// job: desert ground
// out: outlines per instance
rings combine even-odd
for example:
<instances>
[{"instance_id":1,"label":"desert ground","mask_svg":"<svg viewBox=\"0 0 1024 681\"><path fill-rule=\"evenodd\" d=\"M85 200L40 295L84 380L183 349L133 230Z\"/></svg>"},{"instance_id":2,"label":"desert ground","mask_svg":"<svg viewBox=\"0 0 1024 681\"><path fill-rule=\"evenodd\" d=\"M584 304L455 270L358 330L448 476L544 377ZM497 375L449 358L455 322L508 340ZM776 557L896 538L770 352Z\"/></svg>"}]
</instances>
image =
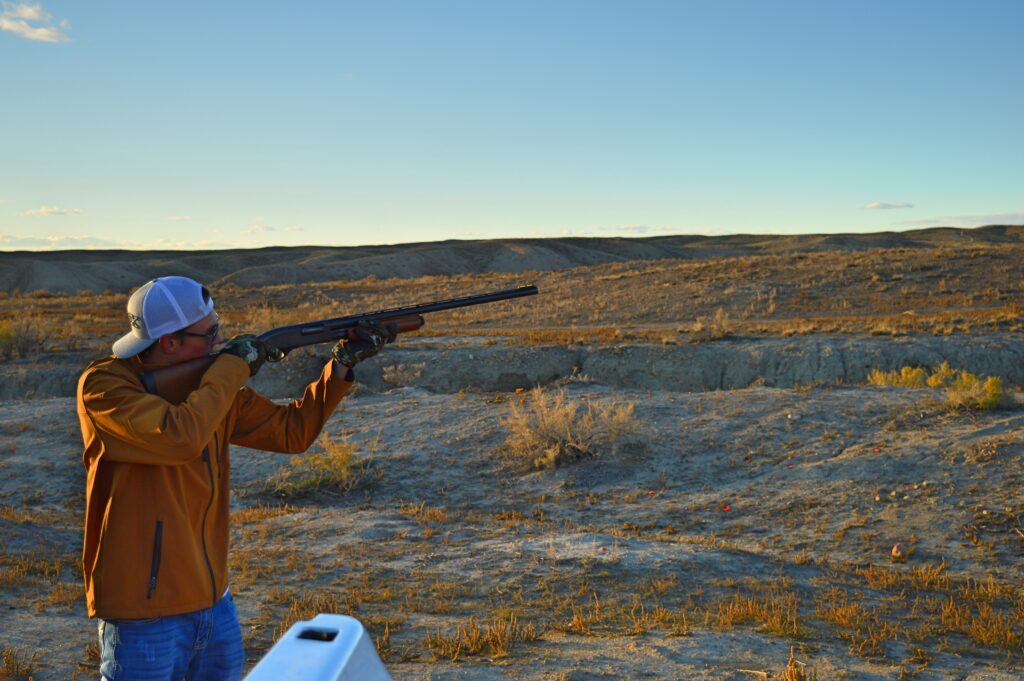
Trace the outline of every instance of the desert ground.
<instances>
[{"instance_id":1,"label":"desert ground","mask_svg":"<svg viewBox=\"0 0 1024 681\"><path fill-rule=\"evenodd\" d=\"M237 447L232 450L233 508L232 582L251 667L290 624L324 611L351 614L364 623L394 679L960 679L1000 681L1024 677L1024 526L1024 435L1021 226L841 237L461 242L370 249L128 255L121 253L1 254L0 325L0 429L0 679L96 678L95 624L85 616L79 561L84 478L73 394L76 375L122 331L127 287L159 274L186 273L208 282L228 326L255 332L282 325L536 282L540 296L437 315L357 370L358 389L344 401L309 454L290 457ZM289 399L314 377L329 348L320 345L264 368L252 384L274 398ZM965 374L1002 379L982 402Z\"/></svg>"}]
</instances>

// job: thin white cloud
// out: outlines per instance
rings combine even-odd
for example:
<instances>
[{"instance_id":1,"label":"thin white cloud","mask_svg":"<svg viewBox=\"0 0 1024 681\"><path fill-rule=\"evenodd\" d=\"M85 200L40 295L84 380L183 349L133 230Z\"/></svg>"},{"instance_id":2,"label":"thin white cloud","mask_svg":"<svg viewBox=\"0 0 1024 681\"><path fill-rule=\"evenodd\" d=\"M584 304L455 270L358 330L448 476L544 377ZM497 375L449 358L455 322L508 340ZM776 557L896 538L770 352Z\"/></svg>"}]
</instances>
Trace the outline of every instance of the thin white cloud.
<instances>
[{"instance_id":1,"label":"thin white cloud","mask_svg":"<svg viewBox=\"0 0 1024 681\"><path fill-rule=\"evenodd\" d=\"M185 215L181 215L179 216L169 216L166 220L173 222L190 222L193 217Z\"/></svg>"},{"instance_id":2,"label":"thin white cloud","mask_svg":"<svg viewBox=\"0 0 1024 681\"><path fill-rule=\"evenodd\" d=\"M669 235L679 233L678 228L660 227L640 224L641 225L619 225L581 226L563 230L559 236L566 237L626 237L626 238Z\"/></svg>"},{"instance_id":3,"label":"thin white cloud","mask_svg":"<svg viewBox=\"0 0 1024 681\"><path fill-rule=\"evenodd\" d=\"M240 247L238 244L231 244L224 242L210 240L190 241L163 239L163 238L152 242L144 243L136 243L123 246L125 248L136 250L209 250L236 249Z\"/></svg>"},{"instance_id":4,"label":"thin white cloud","mask_svg":"<svg viewBox=\"0 0 1024 681\"><path fill-rule=\"evenodd\" d=\"M304 232L305 228L301 226L296 226L286 226L284 231L293 233L300 232Z\"/></svg>"},{"instance_id":5,"label":"thin white cloud","mask_svg":"<svg viewBox=\"0 0 1024 681\"><path fill-rule=\"evenodd\" d=\"M953 227L966 228L1000 224L1005 225L1024 225L1024 211L1008 213L946 216L901 222L899 225L917 227Z\"/></svg>"},{"instance_id":6,"label":"thin white cloud","mask_svg":"<svg viewBox=\"0 0 1024 681\"><path fill-rule=\"evenodd\" d=\"M135 250L214 250L238 248L238 245L209 240L191 241L160 239L150 242L135 242L123 240L115 240L87 235L35 237L28 237L0 234L0 251L19 250L45 251L68 250L112 249Z\"/></svg>"},{"instance_id":7,"label":"thin white cloud","mask_svg":"<svg viewBox=\"0 0 1024 681\"><path fill-rule=\"evenodd\" d=\"M247 229L242 232L247 235L253 235L266 233L276 231L274 227L258 220Z\"/></svg>"},{"instance_id":8,"label":"thin white cloud","mask_svg":"<svg viewBox=\"0 0 1024 681\"><path fill-rule=\"evenodd\" d=\"M59 236L37 237L22 237L0 234L0 250L55 250L125 248L125 243L107 239L89 236Z\"/></svg>"},{"instance_id":9,"label":"thin white cloud","mask_svg":"<svg viewBox=\"0 0 1024 681\"><path fill-rule=\"evenodd\" d=\"M915 204L909 203L894 203L876 201L868 203L864 207L865 209L874 210L881 210L904 209L913 208Z\"/></svg>"},{"instance_id":10,"label":"thin white cloud","mask_svg":"<svg viewBox=\"0 0 1024 681\"><path fill-rule=\"evenodd\" d=\"M40 4L9 2L4 1L0 13L0 30L10 32L33 41L56 43L71 41L66 32L70 29L70 22L63 20L54 25L53 18Z\"/></svg>"},{"instance_id":11,"label":"thin white cloud","mask_svg":"<svg viewBox=\"0 0 1024 681\"><path fill-rule=\"evenodd\" d=\"M618 228L612 228L612 231L618 232L624 235L637 236L644 236L654 234L661 234L671 231L664 228L660 228L647 225L626 225Z\"/></svg>"},{"instance_id":12,"label":"thin white cloud","mask_svg":"<svg viewBox=\"0 0 1024 681\"><path fill-rule=\"evenodd\" d=\"M47 217L52 216L80 214L81 210L77 208L67 208L44 205L38 208L27 210L22 213L23 216Z\"/></svg>"}]
</instances>

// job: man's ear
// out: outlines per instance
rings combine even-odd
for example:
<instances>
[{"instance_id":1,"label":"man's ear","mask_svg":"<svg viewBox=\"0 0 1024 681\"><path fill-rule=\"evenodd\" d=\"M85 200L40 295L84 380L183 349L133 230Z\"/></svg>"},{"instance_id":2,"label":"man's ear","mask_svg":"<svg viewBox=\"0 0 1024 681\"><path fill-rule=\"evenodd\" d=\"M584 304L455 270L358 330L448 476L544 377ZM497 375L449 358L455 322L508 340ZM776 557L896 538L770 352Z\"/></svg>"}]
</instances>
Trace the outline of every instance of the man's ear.
<instances>
[{"instance_id":1,"label":"man's ear","mask_svg":"<svg viewBox=\"0 0 1024 681\"><path fill-rule=\"evenodd\" d=\"M172 334L164 334L157 341L157 345L159 346L162 353L169 355L173 355L180 346L180 339Z\"/></svg>"}]
</instances>

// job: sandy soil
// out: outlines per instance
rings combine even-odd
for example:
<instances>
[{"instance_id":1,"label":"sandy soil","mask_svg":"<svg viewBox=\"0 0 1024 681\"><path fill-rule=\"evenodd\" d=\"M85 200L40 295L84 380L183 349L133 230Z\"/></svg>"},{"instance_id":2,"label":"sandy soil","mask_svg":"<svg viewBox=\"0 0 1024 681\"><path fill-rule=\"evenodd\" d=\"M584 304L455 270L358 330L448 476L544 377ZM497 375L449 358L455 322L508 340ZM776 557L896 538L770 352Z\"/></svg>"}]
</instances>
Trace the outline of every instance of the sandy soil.
<instances>
[{"instance_id":1,"label":"sandy soil","mask_svg":"<svg viewBox=\"0 0 1024 681\"><path fill-rule=\"evenodd\" d=\"M232 453L236 508L277 507L277 511L239 515L235 525L232 578L252 665L288 617L328 603L361 619L380 643L395 679L741 679L780 678L791 650L822 679L1018 679L1024 676L1020 639L1024 432L1024 410L1018 408L979 414L950 413L939 404L936 391L865 387L751 388L705 392L639 391L603 386L599 375L565 384L568 398L596 405L632 403L643 429L596 456L555 470L536 471L508 461L504 420L525 394L466 391L442 395L415 388L357 392L329 422L326 433L353 444L369 465L367 482L353 490L281 499L266 488L288 458L236 447ZM72 398L0 402L0 520L0 645L29 654L37 650L36 680L95 677L86 649L96 631L83 612L77 567L84 474ZM473 618L484 625L510 612L535 629L536 639L515 643L507 657L465 653L457 663L432 653L428 636L450 636ZM959 600L981 582L992 586L975 601L1005 615L1017 639L1007 646L983 643L941 618L941 603ZM738 597L794 604L796 633L773 633L764 621L724 623L721 608ZM862 604L867 629L891 622L898 627L872 645L826 615L834 604ZM895 542L910 554L906 563L889 563ZM18 560L36 567L15 575Z\"/></svg>"}]
</instances>

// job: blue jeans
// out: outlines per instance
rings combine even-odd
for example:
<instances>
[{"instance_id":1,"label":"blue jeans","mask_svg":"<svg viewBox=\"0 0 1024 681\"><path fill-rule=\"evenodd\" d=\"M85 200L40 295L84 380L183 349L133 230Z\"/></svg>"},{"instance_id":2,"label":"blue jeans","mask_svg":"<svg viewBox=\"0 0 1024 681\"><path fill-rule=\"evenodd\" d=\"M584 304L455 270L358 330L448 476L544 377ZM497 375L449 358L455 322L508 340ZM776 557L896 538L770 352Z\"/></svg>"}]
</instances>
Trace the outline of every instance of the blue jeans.
<instances>
[{"instance_id":1,"label":"blue jeans","mask_svg":"<svg viewBox=\"0 0 1024 681\"><path fill-rule=\"evenodd\" d=\"M103 681L236 681L240 679L244 663L244 652L240 625L232 597L228 592L213 607L190 613L143 620L99 620L100 670Z\"/></svg>"}]
</instances>

